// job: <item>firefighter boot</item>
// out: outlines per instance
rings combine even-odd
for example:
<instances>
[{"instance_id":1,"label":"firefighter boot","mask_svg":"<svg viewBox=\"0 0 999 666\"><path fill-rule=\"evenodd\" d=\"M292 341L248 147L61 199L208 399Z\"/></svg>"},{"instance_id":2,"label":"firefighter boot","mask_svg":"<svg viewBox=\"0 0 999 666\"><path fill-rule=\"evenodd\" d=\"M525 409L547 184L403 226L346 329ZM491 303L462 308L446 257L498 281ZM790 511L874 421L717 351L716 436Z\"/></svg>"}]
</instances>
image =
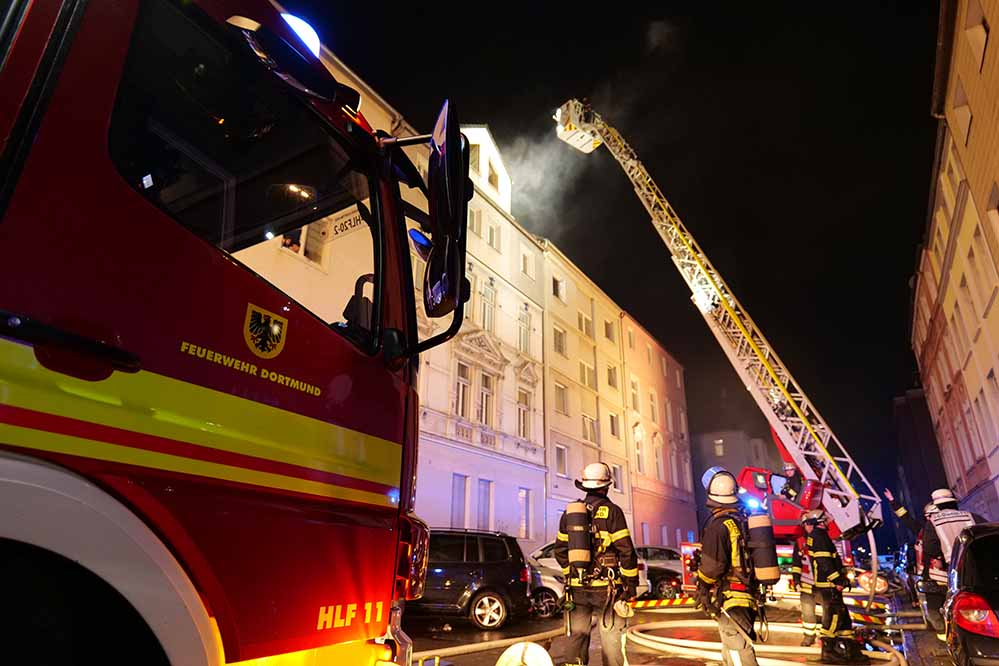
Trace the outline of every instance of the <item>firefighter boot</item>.
<instances>
[{"instance_id":1,"label":"firefighter boot","mask_svg":"<svg viewBox=\"0 0 999 666\"><path fill-rule=\"evenodd\" d=\"M852 639L836 637L838 638L822 638L822 647L821 662L825 664L859 666L865 664L870 664L869 658L862 654L859 643Z\"/></svg>"},{"instance_id":2,"label":"firefighter boot","mask_svg":"<svg viewBox=\"0 0 999 666\"><path fill-rule=\"evenodd\" d=\"M814 634L804 634L801 643L800 641L800 646L805 647L809 647L814 645L816 638Z\"/></svg>"}]
</instances>

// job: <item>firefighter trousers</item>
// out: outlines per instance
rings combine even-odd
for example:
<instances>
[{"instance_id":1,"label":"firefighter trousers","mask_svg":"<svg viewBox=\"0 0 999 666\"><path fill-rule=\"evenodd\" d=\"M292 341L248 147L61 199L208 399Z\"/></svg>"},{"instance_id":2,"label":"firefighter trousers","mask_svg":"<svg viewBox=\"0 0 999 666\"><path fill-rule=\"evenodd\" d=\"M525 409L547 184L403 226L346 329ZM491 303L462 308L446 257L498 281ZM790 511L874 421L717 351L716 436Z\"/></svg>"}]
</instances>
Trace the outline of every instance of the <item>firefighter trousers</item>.
<instances>
[{"instance_id":1,"label":"firefighter trousers","mask_svg":"<svg viewBox=\"0 0 999 666\"><path fill-rule=\"evenodd\" d=\"M602 660L603 666L621 666L625 663L622 648L622 637L628 626L628 620L619 616L612 608L606 608L608 594L606 586L595 588L575 588L573 592L575 607L569 614L571 633L568 637L560 637L554 641L551 652L555 666L566 664L588 664L591 632L591 627L595 623L600 633Z\"/></svg>"},{"instance_id":2,"label":"firefighter trousers","mask_svg":"<svg viewBox=\"0 0 999 666\"><path fill-rule=\"evenodd\" d=\"M746 607L733 607L727 610L728 616L720 614L717 618L722 647L722 656L725 666L758 666L753 643L747 640L743 633L753 638L756 615L756 610Z\"/></svg>"},{"instance_id":3,"label":"firefighter trousers","mask_svg":"<svg viewBox=\"0 0 999 666\"><path fill-rule=\"evenodd\" d=\"M801 618L804 636L814 638L817 634L820 626L816 611L816 604L814 592L801 589L800 595Z\"/></svg>"},{"instance_id":4,"label":"firefighter trousers","mask_svg":"<svg viewBox=\"0 0 999 666\"><path fill-rule=\"evenodd\" d=\"M832 639L838 637L853 637L852 622L841 591L834 588L822 588L820 599L823 607L822 622L820 633L823 639Z\"/></svg>"},{"instance_id":5,"label":"firefighter trousers","mask_svg":"<svg viewBox=\"0 0 999 666\"><path fill-rule=\"evenodd\" d=\"M925 592L926 608L925 615L928 623L937 634L943 633L945 629L944 619L941 610L944 604L946 597L945 588L938 586L934 586L932 591Z\"/></svg>"}]
</instances>

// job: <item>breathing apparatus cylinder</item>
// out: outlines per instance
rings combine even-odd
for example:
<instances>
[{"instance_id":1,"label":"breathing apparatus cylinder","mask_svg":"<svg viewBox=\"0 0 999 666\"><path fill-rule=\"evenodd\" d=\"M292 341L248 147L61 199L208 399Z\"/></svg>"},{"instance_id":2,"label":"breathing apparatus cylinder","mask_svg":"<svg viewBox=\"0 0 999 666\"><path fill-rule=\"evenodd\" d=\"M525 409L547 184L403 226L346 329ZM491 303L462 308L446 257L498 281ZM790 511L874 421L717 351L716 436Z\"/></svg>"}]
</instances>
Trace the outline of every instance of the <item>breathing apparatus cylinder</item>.
<instances>
[{"instance_id":1,"label":"breathing apparatus cylinder","mask_svg":"<svg viewBox=\"0 0 999 666\"><path fill-rule=\"evenodd\" d=\"M756 580L763 585L775 585L780 579L781 574L777 558L775 537L770 516L766 514L758 514L748 516L749 537L747 545Z\"/></svg>"},{"instance_id":2,"label":"breathing apparatus cylinder","mask_svg":"<svg viewBox=\"0 0 999 666\"><path fill-rule=\"evenodd\" d=\"M807 510L813 510L821 508L823 497L823 484L816 480L808 479L804 481L799 501L800 505Z\"/></svg>"},{"instance_id":3,"label":"breathing apparatus cylinder","mask_svg":"<svg viewBox=\"0 0 999 666\"><path fill-rule=\"evenodd\" d=\"M589 512L584 502L574 501L567 505L565 513L565 523L568 540L568 552L569 566L573 575L581 578L584 573L589 570L591 563L591 541Z\"/></svg>"}]
</instances>

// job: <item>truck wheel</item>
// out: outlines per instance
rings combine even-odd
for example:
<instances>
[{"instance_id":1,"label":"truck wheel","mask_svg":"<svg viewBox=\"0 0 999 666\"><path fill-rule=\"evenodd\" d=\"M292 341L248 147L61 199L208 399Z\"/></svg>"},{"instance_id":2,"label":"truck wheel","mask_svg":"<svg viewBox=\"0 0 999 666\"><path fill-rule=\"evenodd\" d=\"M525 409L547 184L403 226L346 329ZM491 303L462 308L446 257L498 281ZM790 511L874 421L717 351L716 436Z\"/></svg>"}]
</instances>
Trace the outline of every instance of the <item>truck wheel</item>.
<instances>
[{"instance_id":1,"label":"truck wheel","mask_svg":"<svg viewBox=\"0 0 999 666\"><path fill-rule=\"evenodd\" d=\"M473 623L480 629L492 630L500 628L505 624L508 614L506 602L500 595L494 592L489 591L478 594L471 603L470 617Z\"/></svg>"},{"instance_id":2,"label":"truck wheel","mask_svg":"<svg viewBox=\"0 0 999 666\"><path fill-rule=\"evenodd\" d=\"M168 661L156 638L141 617L121 595L102 580L79 565L43 549L0 538L0 584L3 588L0 622L5 637L3 655L13 663L29 663L41 665L78 665L98 663L129 663L168 666Z\"/></svg>"}]
</instances>

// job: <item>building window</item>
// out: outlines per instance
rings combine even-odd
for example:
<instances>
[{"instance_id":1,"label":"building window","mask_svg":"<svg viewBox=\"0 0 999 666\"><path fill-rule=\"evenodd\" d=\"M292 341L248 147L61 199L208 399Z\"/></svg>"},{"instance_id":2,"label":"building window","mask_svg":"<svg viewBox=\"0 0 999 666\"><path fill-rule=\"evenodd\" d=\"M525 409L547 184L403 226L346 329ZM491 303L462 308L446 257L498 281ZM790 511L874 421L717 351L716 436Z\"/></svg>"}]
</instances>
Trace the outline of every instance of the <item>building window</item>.
<instances>
[{"instance_id":1,"label":"building window","mask_svg":"<svg viewBox=\"0 0 999 666\"><path fill-rule=\"evenodd\" d=\"M524 539L530 539L532 535L531 523L532 501L532 490L524 488L518 488L518 503L520 511L519 538Z\"/></svg>"},{"instance_id":2,"label":"building window","mask_svg":"<svg viewBox=\"0 0 999 666\"><path fill-rule=\"evenodd\" d=\"M529 253L525 251L522 251L521 256L521 269L522 273L532 279L535 277L534 266L534 257Z\"/></svg>"},{"instance_id":3,"label":"building window","mask_svg":"<svg viewBox=\"0 0 999 666\"><path fill-rule=\"evenodd\" d=\"M952 326L956 325L960 347L961 362L960 367L963 367L963 362L970 350L970 339L965 318L961 310L960 304L955 304L954 311L951 320Z\"/></svg>"},{"instance_id":4,"label":"building window","mask_svg":"<svg viewBox=\"0 0 999 666\"><path fill-rule=\"evenodd\" d=\"M654 446L654 451L656 471L656 477L658 481L664 481L664 469L663 452L661 444L655 443Z\"/></svg>"},{"instance_id":5,"label":"building window","mask_svg":"<svg viewBox=\"0 0 999 666\"><path fill-rule=\"evenodd\" d=\"M555 445L555 465L556 475L568 478L567 469L567 447L560 445Z\"/></svg>"},{"instance_id":6,"label":"building window","mask_svg":"<svg viewBox=\"0 0 999 666\"><path fill-rule=\"evenodd\" d=\"M962 274L959 288L962 301L971 315L971 329L977 331L979 324L979 319L978 310L975 304L969 284L969 280L967 275Z\"/></svg>"},{"instance_id":7,"label":"building window","mask_svg":"<svg viewBox=\"0 0 999 666\"><path fill-rule=\"evenodd\" d=\"M483 329L493 333L494 327L496 292L495 288L485 283L482 288L481 297L481 320Z\"/></svg>"},{"instance_id":8,"label":"building window","mask_svg":"<svg viewBox=\"0 0 999 666\"><path fill-rule=\"evenodd\" d=\"M526 354L530 353L531 316L529 311L523 310L518 316L519 331L518 344L519 351Z\"/></svg>"},{"instance_id":9,"label":"building window","mask_svg":"<svg viewBox=\"0 0 999 666\"><path fill-rule=\"evenodd\" d=\"M651 345L647 345L647 350L646 348L647 353L646 355L647 359L647 363L650 367L652 364L652 357L653 359L652 349Z\"/></svg>"},{"instance_id":10,"label":"building window","mask_svg":"<svg viewBox=\"0 0 999 666\"><path fill-rule=\"evenodd\" d=\"M635 335L633 329L628 329L628 345L631 350L634 350L635 346Z\"/></svg>"},{"instance_id":11,"label":"building window","mask_svg":"<svg viewBox=\"0 0 999 666\"><path fill-rule=\"evenodd\" d=\"M553 342L554 350L562 356L567 357L566 339L566 335L565 331L557 327L553 327Z\"/></svg>"},{"instance_id":12,"label":"building window","mask_svg":"<svg viewBox=\"0 0 999 666\"><path fill-rule=\"evenodd\" d=\"M613 342L616 340L616 327L614 322L610 320L605 320L604 324L604 328L605 338Z\"/></svg>"},{"instance_id":13,"label":"building window","mask_svg":"<svg viewBox=\"0 0 999 666\"><path fill-rule=\"evenodd\" d=\"M480 151L481 153L480 144L470 144L469 165L471 171L475 173L479 173L480 165Z\"/></svg>"},{"instance_id":14,"label":"building window","mask_svg":"<svg viewBox=\"0 0 999 666\"><path fill-rule=\"evenodd\" d=\"M622 469L620 465L612 464L611 468L614 490L618 492L624 492L624 488L622 480Z\"/></svg>"},{"instance_id":15,"label":"building window","mask_svg":"<svg viewBox=\"0 0 999 666\"><path fill-rule=\"evenodd\" d=\"M683 441L686 439L688 434L687 430L687 426L685 412L680 411L679 415L680 425L680 437Z\"/></svg>"},{"instance_id":16,"label":"building window","mask_svg":"<svg viewBox=\"0 0 999 666\"><path fill-rule=\"evenodd\" d=\"M488 245L497 251L501 251L500 233L501 231L499 227L495 225L489 225L488 229L487 240Z\"/></svg>"},{"instance_id":17,"label":"building window","mask_svg":"<svg viewBox=\"0 0 999 666\"><path fill-rule=\"evenodd\" d=\"M607 371L607 385L613 388L618 388L618 371L617 367L612 366L608 366Z\"/></svg>"},{"instance_id":18,"label":"building window","mask_svg":"<svg viewBox=\"0 0 999 666\"><path fill-rule=\"evenodd\" d=\"M609 427L611 435L616 438L620 439L619 416L615 413L611 412L608 414L609 420Z\"/></svg>"},{"instance_id":19,"label":"building window","mask_svg":"<svg viewBox=\"0 0 999 666\"><path fill-rule=\"evenodd\" d=\"M641 532L642 538L641 545L649 545L649 528L648 523L642 521L641 526Z\"/></svg>"},{"instance_id":20,"label":"building window","mask_svg":"<svg viewBox=\"0 0 999 666\"><path fill-rule=\"evenodd\" d=\"M493 411L495 387L495 378L483 372L480 377L480 388L478 421L485 426L492 427L493 423Z\"/></svg>"},{"instance_id":21,"label":"building window","mask_svg":"<svg viewBox=\"0 0 999 666\"><path fill-rule=\"evenodd\" d=\"M569 415L568 396L568 392L567 387L557 383L554 384L555 405L555 410L560 413L565 415Z\"/></svg>"},{"instance_id":22,"label":"building window","mask_svg":"<svg viewBox=\"0 0 999 666\"><path fill-rule=\"evenodd\" d=\"M679 390L683 388L682 381L682 377L680 369L675 369L675 378L676 386Z\"/></svg>"},{"instance_id":23,"label":"building window","mask_svg":"<svg viewBox=\"0 0 999 666\"><path fill-rule=\"evenodd\" d=\"M961 141L962 145L968 145L973 118L966 93L960 78L958 78L954 95L952 110L955 121L955 138Z\"/></svg>"},{"instance_id":24,"label":"building window","mask_svg":"<svg viewBox=\"0 0 999 666\"><path fill-rule=\"evenodd\" d=\"M596 390L597 387L596 382L596 369L581 361L579 363L579 379L580 383L585 385L590 388Z\"/></svg>"},{"instance_id":25,"label":"building window","mask_svg":"<svg viewBox=\"0 0 999 666\"><path fill-rule=\"evenodd\" d=\"M985 18L979 0L969 0L966 11L964 33L979 71L982 69L989 36L989 25Z\"/></svg>"},{"instance_id":26,"label":"building window","mask_svg":"<svg viewBox=\"0 0 999 666\"><path fill-rule=\"evenodd\" d=\"M491 161L488 164L488 182L494 189L499 190L499 178L498 173L494 167Z\"/></svg>"},{"instance_id":27,"label":"building window","mask_svg":"<svg viewBox=\"0 0 999 666\"><path fill-rule=\"evenodd\" d=\"M464 475L453 473L452 478L451 509L451 528L466 528L466 511L468 484L468 477Z\"/></svg>"},{"instance_id":28,"label":"building window","mask_svg":"<svg viewBox=\"0 0 999 666\"><path fill-rule=\"evenodd\" d=\"M631 395L632 409L637 412L640 411L640 393L638 380L632 376L630 383L631 389Z\"/></svg>"},{"instance_id":29,"label":"building window","mask_svg":"<svg viewBox=\"0 0 999 666\"><path fill-rule=\"evenodd\" d=\"M477 529L482 530L492 530L492 525L493 481L479 478L478 485Z\"/></svg>"},{"instance_id":30,"label":"building window","mask_svg":"<svg viewBox=\"0 0 999 666\"><path fill-rule=\"evenodd\" d=\"M668 377L668 368L667 359L663 356L660 357L661 365L661 370L663 378Z\"/></svg>"},{"instance_id":31,"label":"building window","mask_svg":"<svg viewBox=\"0 0 999 666\"><path fill-rule=\"evenodd\" d=\"M482 211L471 208L468 209L468 229L476 235L481 237L482 233Z\"/></svg>"},{"instance_id":32,"label":"building window","mask_svg":"<svg viewBox=\"0 0 999 666\"><path fill-rule=\"evenodd\" d=\"M594 418L584 414L582 416L583 439L596 444L597 439L596 432L596 423Z\"/></svg>"},{"instance_id":33,"label":"building window","mask_svg":"<svg viewBox=\"0 0 999 666\"><path fill-rule=\"evenodd\" d=\"M650 405L650 416L651 420L654 424L658 424L659 420L658 407L658 399L656 395L655 391L650 391L649 395Z\"/></svg>"},{"instance_id":34,"label":"building window","mask_svg":"<svg viewBox=\"0 0 999 666\"><path fill-rule=\"evenodd\" d=\"M577 324L578 330L588 337L593 339L593 323L590 317L581 312L577 312Z\"/></svg>"},{"instance_id":35,"label":"building window","mask_svg":"<svg viewBox=\"0 0 999 666\"><path fill-rule=\"evenodd\" d=\"M980 223L975 228L973 239L974 253L976 264L976 272L981 291L983 313L989 306L994 292L999 281L994 262L983 235Z\"/></svg>"},{"instance_id":36,"label":"building window","mask_svg":"<svg viewBox=\"0 0 999 666\"><path fill-rule=\"evenodd\" d=\"M661 525L660 532L661 545L665 546L669 546L669 530L667 525Z\"/></svg>"},{"instance_id":37,"label":"building window","mask_svg":"<svg viewBox=\"0 0 999 666\"><path fill-rule=\"evenodd\" d=\"M995 444L997 440L996 427L993 421L988 405L983 388L979 390L979 395L975 400L974 404L976 413L980 427L981 435L987 443L983 448L983 455L987 455L989 451Z\"/></svg>"},{"instance_id":38,"label":"building window","mask_svg":"<svg viewBox=\"0 0 999 666\"><path fill-rule=\"evenodd\" d=\"M517 408L518 420L518 436L523 439L531 439L531 414L532 396L528 391L522 390L518 390Z\"/></svg>"},{"instance_id":39,"label":"building window","mask_svg":"<svg viewBox=\"0 0 999 666\"><path fill-rule=\"evenodd\" d=\"M671 401L667 398L665 405L667 428L667 432L674 432L673 412L672 409Z\"/></svg>"},{"instance_id":40,"label":"building window","mask_svg":"<svg viewBox=\"0 0 999 666\"><path fill-rule=\"evenodd\" d=\"M470 367L462 363L457 363L457 370L455 413L460 417L464 419L468 419L468 413L471 382L471 372Z\"/></svg>"},{"instance_id":41,"label":"building window","mask_svg":"<svg viewBox=\"0 0 999 666\"><path fill-rule=\"evenodd\" d=\"M566 285L565 280L556 277L552 277L552 292L554 296L563 302L566 302Z\"/></svg>"},{"instance_id":42,"label":"building window","mask_svg":"<svg viewBox=\"0 0 999 666\"><path fill-rule=\"evenodd\" d=\"M644 445L641 430L636 426L634 434L636 462L636 468L639 473L644 474L645 472L644 459Z\"/></svg>"},{"instance_id":43,"label":"building window","mask_svg":"<svg viewBox=\"0 0 999 666\"><path fill-rule=\"evenodd\" d=\"M723 457L725 454L724 440L720 439L716 439L713 443L714 447L714 453L716 457Z\"/></svg>"}]
</instances>

